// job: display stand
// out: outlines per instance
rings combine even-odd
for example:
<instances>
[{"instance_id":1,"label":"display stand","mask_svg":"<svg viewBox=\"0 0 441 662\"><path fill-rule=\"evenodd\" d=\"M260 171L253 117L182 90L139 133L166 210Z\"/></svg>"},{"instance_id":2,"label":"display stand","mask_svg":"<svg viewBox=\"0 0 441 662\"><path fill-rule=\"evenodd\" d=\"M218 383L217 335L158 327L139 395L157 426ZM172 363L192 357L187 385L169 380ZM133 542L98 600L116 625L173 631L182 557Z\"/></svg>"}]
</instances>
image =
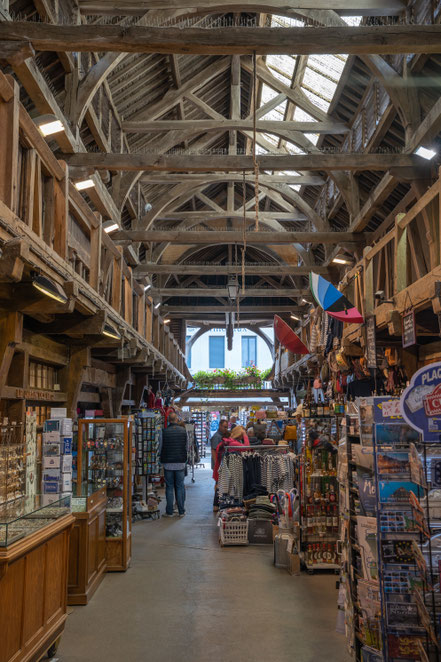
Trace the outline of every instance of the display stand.
<instances>
[{"instance_id":1,"label":"display stand","mask_svg":"<svg viewBox=\"0 0 441 662\"><path fill-rule=\"evenodd\" d=\"M191 417L195 422L195 429L196 439L198 446L199 452L199 456L201 459L206 457L206 445L208 441L207 425L208 423L208 414L203 411L192 411Z\"/></svg>"},{"instance_id":2,"label":"display stand","mask_svg":"<svg viewBox=\"0 0 441 662\"><path fill-rule=\"evenodd\" d=\"M75 521L70 538L68 584L68 605L84 605L88 603L103 579L106 571L106 488L104 487L95 491L92 486L84 484L82 496L75 495L72 499L72 509Z\"/></svg>"},{"instance_id":3,"label":"display stand","mask_svg":"<svg viewBox=\"0 0 441 662\"><path fill-rule=\"evenodd\" d=\"M70 496L43 508L39 496L19 500L0 509L0 535L3 541L0 552L0 662L35 662L48 652L54 655L67 617L67 579L69 535L74 520L70 512ZM18 509L21 513L14 516L11 509Z\"/></svg>"},{"instance_id":4,"label":"display stand","mask_svg":"<svg viewBox=\"0 0 441 662\"><path fill-rule=\"evenodd\" d=\"M108 571L126 571L131 558L131 523L132 519L131 490L132 475L131 470L132 449L131 445L132 429L132 421L124 419L79 419L78 424L78 473L77 496L81 497L84 485L91 485L95 488L106 487L106 529L105 552Z\"/></svg>"},{"instance_id":5,"label":"display stand","mask_svg":"<svg viewBox=\"0 0 441 662\"><path fill-rule=\"evenodd\" d=\"M339 517L338 510L337 454L335 446L331 451L331 441L324 446L320 445L314 449L309 442L309 433L311 429L320 430L320 434L338 439L338 422L334 416L319 416L321 417L304 419L302 427L303 442L300 457L300 558L307 571L312 574L315 570L326 570L337 571L339 567L337 552L338 528Z\"/></svg>"}]
</instances>

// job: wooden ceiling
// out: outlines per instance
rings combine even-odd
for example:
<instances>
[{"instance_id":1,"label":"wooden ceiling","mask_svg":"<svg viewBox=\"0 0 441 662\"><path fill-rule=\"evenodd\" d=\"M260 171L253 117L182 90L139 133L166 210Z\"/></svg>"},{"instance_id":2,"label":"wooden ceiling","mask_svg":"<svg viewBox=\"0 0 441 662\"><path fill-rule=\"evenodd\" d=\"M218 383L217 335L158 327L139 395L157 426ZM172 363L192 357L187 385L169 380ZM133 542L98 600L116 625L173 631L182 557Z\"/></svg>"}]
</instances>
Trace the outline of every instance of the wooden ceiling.
<instances>
[{"instance_id":1,"label":"wooden ceiling","mask_svg":"<svg viewBox=\"0 0 441 662\"><path fill-rule=\"evenodd\" d=\"M440 124L439 82L441 75L440 2L428 0L226 0L152 0L144 1L78 0L78 10L67 0L10 0L8 9L0 10L0 42L9 48L8 66L24 86L22 100L31 112L38 103L30 85L23 82L23 59L34 49L32 64L60 110L66 126L66 135L50 145L68 163L73 177L94 173L108 196L108 216L121 225L111 238L135 254L135 275L142 281L148 278L167 315L225 323L225 315L237 309L237 302L228 299L227 280L242 273L242 250L245 243L245 292L240 298L241 315L247 320L269 321L277 310L288 315L291 310L302 310L309 270L317 270L336 281L340 278L332 259L341 251L354 258L390 228L395 214L411 204L435 174L434 165L413 154L418 145L436 142ZM309 53L338 53L343 49L348 56L335 92L307 87L304 73L314 69ZM269 54L297 55L289 78L269 62ZM276 108L283 109L280 122L268 117ZM274 27L276 15L285 27ZM93 207L97 199L86 197ZM360 18L349 26L351 16Z\"/></svg>"}]
</instances>

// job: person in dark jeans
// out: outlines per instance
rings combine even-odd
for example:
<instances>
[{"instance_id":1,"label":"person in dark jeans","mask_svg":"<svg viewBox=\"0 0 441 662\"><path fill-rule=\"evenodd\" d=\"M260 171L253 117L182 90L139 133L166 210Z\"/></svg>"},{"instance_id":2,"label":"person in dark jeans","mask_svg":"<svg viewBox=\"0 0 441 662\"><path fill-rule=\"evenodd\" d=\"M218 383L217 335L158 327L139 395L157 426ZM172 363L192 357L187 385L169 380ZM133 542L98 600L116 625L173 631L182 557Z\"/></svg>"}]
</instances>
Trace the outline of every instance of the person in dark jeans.
<instances>
[{"instance_id":1,"label":"person in dark jeans","mask_svg":"<svg viewBox=\"0 0 441 662\"><path fill-rule=\"evenodd\" d=\"M211 467L213 471L216 463L216 449L223 440L224 439L229 437L228 425L228 421L224 419L220 420L218 429L215 434L211 437L210 441L211 449ZM219 508L219 500L217 487L217 483L215 483L215 492L213 504L213 512L218 512Z\"/></svg>"},{"instance_id":2,"label":"person in dark jeans","mask_svg":"<svg viewBox=\"0 0 441 662\"><path fill-rule=\"evenodd\" d=\"M185 487L184 483L187 458L187 434L185 429L179 423L178 417L174 412L168 416L168 427L162 431L162 442L160 454L160 459L163 466L166 485L166 512L162 517L174 517L173 509L175 496L178 507L179 517L185 516Z\"/></svg>"}]
</instances>

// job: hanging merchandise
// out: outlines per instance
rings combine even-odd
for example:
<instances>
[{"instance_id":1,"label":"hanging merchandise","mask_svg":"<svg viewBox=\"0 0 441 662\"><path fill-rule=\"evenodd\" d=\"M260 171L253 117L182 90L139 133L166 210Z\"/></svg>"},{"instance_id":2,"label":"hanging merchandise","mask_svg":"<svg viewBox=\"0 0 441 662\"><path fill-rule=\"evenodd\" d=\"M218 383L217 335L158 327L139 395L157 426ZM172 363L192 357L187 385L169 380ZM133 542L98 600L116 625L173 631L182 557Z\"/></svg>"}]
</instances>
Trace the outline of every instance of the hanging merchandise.
<instances>
[{"instance_id":1,"label":"hanging merchandise","mask_svg":"<svg viewBox=\"0 0 441 662\"><path fill-rule=\"evenodd\" d=\"M350 303L348 299L327 280L311 271L310 276L310 287L313 295L317 303L332 317L345 323L363 323L364 319L360 312Z\"/></svg>"},{"instance_id":2,"label":"hanging merchandise","mask_svg":"<svg viewBox=\"0 0 441 662\"><path fill-rule=\"evenodd\" d=\"M134 474L138 476L151 476L159 473L158 451L159 441L162 425L162 418L160 414L155 412L147 411L136 415L134 421L134 443L135 449L134 470Z\"/></svg>"},{"instance_id":3,"label":"hanging merchandise","mask_svg":"<svg viewBox=\"0 0 441 662\"><path fill-rule=\"evenodd\" d=\"M309 354L309 350L306 346L288 324L277 315L274 315L274 332L277 339L285 348L295 354Z\"/></svg>"}]
</instances>

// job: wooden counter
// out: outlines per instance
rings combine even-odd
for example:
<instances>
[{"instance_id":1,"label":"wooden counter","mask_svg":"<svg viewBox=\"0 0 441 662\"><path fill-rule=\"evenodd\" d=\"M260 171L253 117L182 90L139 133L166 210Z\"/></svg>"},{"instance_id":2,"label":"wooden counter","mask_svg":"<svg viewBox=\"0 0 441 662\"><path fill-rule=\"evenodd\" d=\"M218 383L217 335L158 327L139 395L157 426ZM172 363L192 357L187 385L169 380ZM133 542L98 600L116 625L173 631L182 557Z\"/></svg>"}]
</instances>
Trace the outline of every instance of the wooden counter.
<instances>
[{"instance_id":1,"label":"wooden counter","mask_svg":"<svg viewBox=\"0 0 441 662\"><path fill-rule=\"evenodd\" d=\"M74 519L69 513L33 534L7 547L0 549L0 662L34 662L40 659L57 640L63 631L67 614L67 583L69 536Z\"/></svg>"},{"instance_id":2,"label":"wooden counter","mask_svg":"<svg viewBox=\"0 0 441 662\"><path fill-rule=\"evenodd\" d=\"M75 523L71 532L69 554L68 593L68 605L86 605L96 591L104 576L106 569L106 494L106 488L104 487L87 497L87 504L85 512L74 512Z\"/></svg>"}]
</instances>

